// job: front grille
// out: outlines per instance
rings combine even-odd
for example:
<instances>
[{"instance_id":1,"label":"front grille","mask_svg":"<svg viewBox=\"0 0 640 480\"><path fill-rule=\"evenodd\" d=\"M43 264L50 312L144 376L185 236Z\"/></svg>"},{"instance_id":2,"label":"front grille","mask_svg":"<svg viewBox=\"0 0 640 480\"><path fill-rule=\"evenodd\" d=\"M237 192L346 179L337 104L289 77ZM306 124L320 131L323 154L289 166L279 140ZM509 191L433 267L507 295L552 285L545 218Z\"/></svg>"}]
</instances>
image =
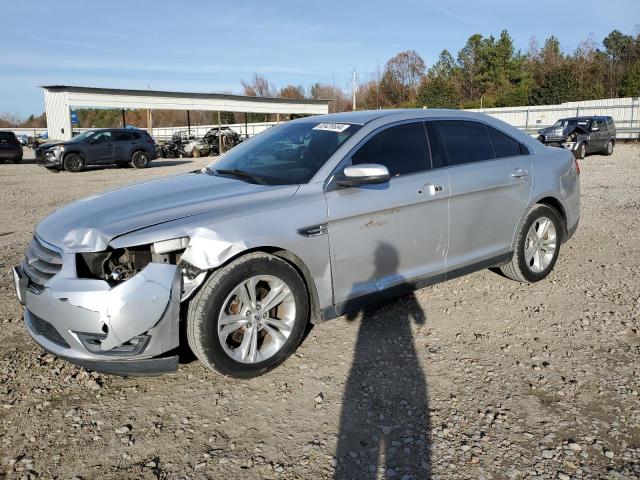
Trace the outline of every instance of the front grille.
<instances>
[{"instance_id":1,"label":"front grille","mask_svg":"<svg viewBox=\"0 0 640 480\"><path fill-rule=\"evenodd\" d=\"M29 318L33 329L37 334L42 336L53 343L57 345L65 348L69 348L70 346L56 329L55 327L41 318L35 315L31 312L29 312Z\"/></svg>"},{"instance_id":2,"label":"front grille","mask_svg":"<svg viewBox=\"0 0 640 480\"><path fill-rule=\"evenodd\" d=\"M62 259L61 254L44 245L35 235L27 250L25 259L22 264L22 268L26 275L36 284L43 285L52 277L62 269Z\"/></svg>"}]
</instances>

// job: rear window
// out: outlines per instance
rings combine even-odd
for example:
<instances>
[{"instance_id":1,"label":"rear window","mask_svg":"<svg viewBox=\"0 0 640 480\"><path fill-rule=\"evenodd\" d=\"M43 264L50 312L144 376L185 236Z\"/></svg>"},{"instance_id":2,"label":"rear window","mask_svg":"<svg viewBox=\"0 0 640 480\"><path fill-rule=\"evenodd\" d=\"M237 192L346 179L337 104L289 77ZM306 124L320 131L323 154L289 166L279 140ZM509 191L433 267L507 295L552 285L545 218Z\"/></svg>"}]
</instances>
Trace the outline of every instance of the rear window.
<instances>
[{"instance_id":1,"label":"rear window","mask_svg":"<svg viewBox=\"0 0 640 480\"><path fill-rule=\"evenodd\" d=\"M484 124L470 121L454 120L450 121L439 121L433 122L433 127L439 134L443 141L448 157L448 162L449 166L453 166L493 159L495 158L493 147L487 129Z\"/></svg>"},{"instance_id":2,"label":"rear window","mask_svg":"<svg viewBox=\"0 0 640 480\"><path fill-rule=\"evenodd\" d=\"M12 132L0 132L0 141L6 143L17 143L17 139L14 133Z\"/></svg>"}]
</instances>

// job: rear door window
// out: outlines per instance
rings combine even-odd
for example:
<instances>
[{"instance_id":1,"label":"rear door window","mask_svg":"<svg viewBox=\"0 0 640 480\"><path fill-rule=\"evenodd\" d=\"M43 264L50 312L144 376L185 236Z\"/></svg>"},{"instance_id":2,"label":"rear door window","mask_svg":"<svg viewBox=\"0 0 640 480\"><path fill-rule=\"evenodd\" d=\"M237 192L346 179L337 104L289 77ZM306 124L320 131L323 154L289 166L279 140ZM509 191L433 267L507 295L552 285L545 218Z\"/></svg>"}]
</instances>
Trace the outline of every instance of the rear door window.
<instances>
[{"instance_id":1,"label":"rear door window","mask_svg":"<svg viewBox=\"0 0 640 480\"><path fill-rule=\"evenodd\" d=\"M449 166L453 166L493 159L495 159L494 150L486 127L483 123L461 120L444 120L432 122L434 130L439 134L442 139L447 153Z\"/></svg>"},{"instance_id":2,"label":"rear door window","mask_svg":"<svg viewBox=\"0 0 640 480\"><path fill-rule=\"evenodd\" d=\"M390 127L376 134L365 143L352 157L352 165L368 163L377 164L386 166L391 176L405 175L424 171L430 169L429 153L425 129L422 122L417 122Z\"/></svg>"},{"instance_id":3,"label":"rear door window","mask_svg":"<svg viewBox=\"0 0 640 480\"><path fill-rule=\"evenodd\" d=\"M115 134L115 139L118 141L123 141L132 140L132 135L128 132L120 131L116 131Z\"/></svg>"},{"instance_id":4,"label":"rear door window","mask_svg":"<svg viewBox=\"0 0 640 480\"><path fill-rule=\"evenodd\" d=\"M490 126L487 126L494 149L496 158L500 158L516 156L524 154L526 148L519 142L508 135Z\"/></svg>"}]
</instances>

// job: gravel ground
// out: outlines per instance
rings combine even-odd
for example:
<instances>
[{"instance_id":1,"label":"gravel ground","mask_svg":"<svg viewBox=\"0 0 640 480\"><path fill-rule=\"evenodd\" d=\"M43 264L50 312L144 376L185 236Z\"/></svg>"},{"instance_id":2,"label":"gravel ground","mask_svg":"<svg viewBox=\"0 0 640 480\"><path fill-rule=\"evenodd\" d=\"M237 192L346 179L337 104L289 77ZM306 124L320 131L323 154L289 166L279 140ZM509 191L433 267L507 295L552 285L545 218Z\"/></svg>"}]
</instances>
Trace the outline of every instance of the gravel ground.
<instances>
[{"instance_id":1,"label":"gravel ground","mask_svg":"<svg viewBox=\"0 0 640 480\"><path fill-rule=\"evenodd\" d=\"M486 270L420 291L349 319L344 317L315 327L294 356L273 372L246 382L218 376L192 361L183 363L177 373L155 378L120 378L91 373L67 364L40 350L27 336L13 289L9 268L20 261L37 222L58 207L74 199L142 179L192 170L207 163L207 159L159 161L147 171L99 169L79 174L51 174L30 163L0 167L0 477L17 478L323 478L493 478L626 479L640 476L640 187L640 146L620 144L612 157L590 156L582 162L582 224L573 239L563 246L554 273L536 285L521 285Z\"/></svg>"}]
</instances>

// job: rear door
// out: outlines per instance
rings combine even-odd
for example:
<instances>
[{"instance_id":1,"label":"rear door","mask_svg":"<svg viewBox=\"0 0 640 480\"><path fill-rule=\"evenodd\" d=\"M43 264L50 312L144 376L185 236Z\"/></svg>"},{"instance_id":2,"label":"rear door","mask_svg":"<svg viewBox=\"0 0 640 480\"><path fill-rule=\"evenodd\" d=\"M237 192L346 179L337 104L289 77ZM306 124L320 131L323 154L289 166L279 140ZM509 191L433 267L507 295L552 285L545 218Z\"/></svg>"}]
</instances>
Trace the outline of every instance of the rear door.
<instances>
[{"instance_id":1,"label":"rear door","mask_svg":"<svg viewBox=\"0 0 640 480\"><path fill-rule=\"evenodd\" d=\"M121 161L131 159L129 154L132 150L136 143L133 137L132 133L124 130L118 130L113 132L114 134L114 140L113 161L117 160Z\"/></svg>"},{"instance_id":2,"label":"rear door","mask_svg":"<svg viewBox=\"0 0 640 480\"><path fill-rule=\"evenodd\" d=\"M421 278L444 274L446 252L448 241L448 208L449 180L446 170L432 170L425 128L423 122L411 122L387 127L369 136L340 166L339 170L350 164L372 163L386 165L392 178L385 184L333 189L330 185L326 193L328 208L328 228L335 304L339 305L360 296L377 293L391 287Z\"/></svg>"},{"instance_id":3,"label":"rear door","mask_svg":"<svg viewBox=\"0 0 640 480\"><path fill-rule=\"evenodd\" d=\"M445 120L427 122L431 142L442 144L451 184L450 213L450 236L446 270L451 271L505 255L510 251L513 237L529 201L532 184L532 158L525 146L505 133L483 123L464 120Z\"/></svg>"}]
</instances>

